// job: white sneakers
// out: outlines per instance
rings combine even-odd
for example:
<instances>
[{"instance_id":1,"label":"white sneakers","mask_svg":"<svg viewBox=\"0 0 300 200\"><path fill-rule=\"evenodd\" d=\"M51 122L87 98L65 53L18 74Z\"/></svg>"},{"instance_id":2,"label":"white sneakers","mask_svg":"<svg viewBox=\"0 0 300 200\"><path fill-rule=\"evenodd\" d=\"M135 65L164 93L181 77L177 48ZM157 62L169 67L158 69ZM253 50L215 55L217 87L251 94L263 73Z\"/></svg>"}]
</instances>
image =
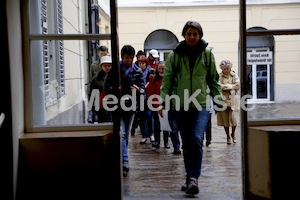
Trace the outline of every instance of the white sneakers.
<instances>
[{"instance_id":1,"label":"white sneakers","mask_svg":"<svg viewBox=\"0 0 300 200\"><path fill-rule=\"evenodd\" d=\"M155 142L155 139L153 135L151 135L150 138L150 142Z\"/></svg>"}]
</instances>

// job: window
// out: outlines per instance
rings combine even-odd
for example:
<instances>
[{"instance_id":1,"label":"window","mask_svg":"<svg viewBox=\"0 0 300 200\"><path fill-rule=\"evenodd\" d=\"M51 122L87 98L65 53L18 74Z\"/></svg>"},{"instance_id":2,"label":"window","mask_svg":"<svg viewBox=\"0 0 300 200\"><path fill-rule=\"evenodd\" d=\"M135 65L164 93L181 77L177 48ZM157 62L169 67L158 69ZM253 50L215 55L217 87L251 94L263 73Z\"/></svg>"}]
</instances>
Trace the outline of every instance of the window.
<instances>
[{"instance_id":1,"label":"window","mask_svg":"<svg viewBox=\"0 0 300 200\"><path fill-rule=\"evenodd\" d=\"M247 85L247 90L248 94L252 95L252 98L248 100L248 103L254 103L270 102L271 98L271 85L272 73L271 75L273 64L273 52L268 48L247 48L247 77L246 81Z\"/></svg>"},{"instance_id":2,"label":"window","mask_svg":"<svg viewBox=\"0 0 300 200\"><path fill-rule=\"evenodd\" d=\"M98 59L96 52L99 44L104 44L111 50L111 37L110 33L111 21L109 7L109 2L101 2L106 5L105 11L99 13L100 7L96 1L88 0L73 1L69 0L24 0L25 9L23 21L24 30L28 33L24 35L25 58L26 94L26 102L28 109L26 113L26 118L27 130L33 131L42 128L55 128L67 126L94 126L96 125L87 123L87 114L90 108L88 107L89 99L89 69L92 62ZM102 19L101 23L105 24L105 31L99 32L99 19Z\"/></svg>"}]
</instances>

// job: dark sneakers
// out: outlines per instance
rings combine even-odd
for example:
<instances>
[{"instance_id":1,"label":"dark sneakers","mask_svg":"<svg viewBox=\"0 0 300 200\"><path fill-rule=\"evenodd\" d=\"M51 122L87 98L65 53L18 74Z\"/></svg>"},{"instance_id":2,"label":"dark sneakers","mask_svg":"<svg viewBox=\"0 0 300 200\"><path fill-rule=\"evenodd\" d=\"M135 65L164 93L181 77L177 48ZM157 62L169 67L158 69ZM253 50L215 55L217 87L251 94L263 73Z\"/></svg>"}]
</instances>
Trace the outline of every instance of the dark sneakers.
<instances>
[{"instance_id":1,"label":"dark sneakers","mask_svg":"<svg viewBox=\"0 0 300 200\"><path fill-rule=\"evenodd\" d=\"M134 136L135 134L135 127L132 127L131 132L131 136Z\"/></svg>"},{"instance_id":2,"label":"dark sneakers","mask_svg":"<svg viewBox=\"0 0 300 200\"><path fill-rule=\"evenodd\" d=\"M157 142L153 142L152 145L153 148L159 149L160 148L160 144Z\"/></svg>"},{"instance_id":3,"label":"dark sneakers","mask_svg":"<svg viewBox=\"0 0 300 200\"><path fill-rule=\"evenodd\" d=\"M206 141L206 146L209 146L211 143L211 141L207 140Z\"/></svg>"},{"instance_id":4,"label":"dark sneakers","mask_svg":"<svg viewBox=\"0 0 300 200\"><path fill-rule=\"evenodd\" d=\"M178 149L174 149L174 150L173 154L177 155L181 155L181 151Z\"/></svg>"},{"instance_id":5,"label":"dark sneakers","mask_svg":"<svg viewBox=\"0 0 300 200\"><path fill-rule=\"evenodd\" d=\"M199 193L198 182L198 180L196 178L192 177L191 177L187 179L186 183L182 186L181 191L183 191L187 194L186 195L192 196L195 195Z\"/></svg>"}]
</instances>

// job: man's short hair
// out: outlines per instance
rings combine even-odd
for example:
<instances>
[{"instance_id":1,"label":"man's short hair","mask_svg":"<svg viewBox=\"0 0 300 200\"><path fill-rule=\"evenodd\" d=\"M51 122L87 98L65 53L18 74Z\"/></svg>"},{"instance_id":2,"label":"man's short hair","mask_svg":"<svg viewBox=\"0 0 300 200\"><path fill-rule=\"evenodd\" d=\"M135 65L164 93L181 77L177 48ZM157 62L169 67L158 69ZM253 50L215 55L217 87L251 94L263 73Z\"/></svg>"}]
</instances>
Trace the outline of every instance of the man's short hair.
<instances>
[{"instance_id":1,"label":"man's short hair","mask_svg":"<svg viewBox=\"0 0 300 200\"><path fill-rule=\"evenodd\" d=\"M136 55L135 54L135 49L130 45L124 45L121 50L121 58L123 58L125 54L132 56Z\"/></svg>"},{"instance_id":2,"label":"man's short hair","mask_svg":"<svg viewBox=\"0 0 300 200\"><path fill-rule=\"evenodd\" d=\"M103 45L98 47L98 51L108 52L108 48L105 46Z\"/></svg>"},{"instance_id":3,"label":"man's short hair","mask_svg":"<svg viewBox=\"0 0 300 200\"><path fill-rule=\"evenodd\" d=\"M182 31L182 36L185 37L185 32L186 34L187 29L191 27L197 29L199 33L201 39L203 36L203 30L201 26L198 22L194 21L189 21L187 22L186 23Z\"/></svg>"},{"instance_id":4,"label":"man's short hair","mask_svg":"<svg viewBox=\"0 0 300 200\"><path fill-rule=\"evenodd\" d=\"M144 51L140 50L139 50L136 55L137 59L140 55L142 55L146 56L146 53Z\"/></svg>"}]
</instances>

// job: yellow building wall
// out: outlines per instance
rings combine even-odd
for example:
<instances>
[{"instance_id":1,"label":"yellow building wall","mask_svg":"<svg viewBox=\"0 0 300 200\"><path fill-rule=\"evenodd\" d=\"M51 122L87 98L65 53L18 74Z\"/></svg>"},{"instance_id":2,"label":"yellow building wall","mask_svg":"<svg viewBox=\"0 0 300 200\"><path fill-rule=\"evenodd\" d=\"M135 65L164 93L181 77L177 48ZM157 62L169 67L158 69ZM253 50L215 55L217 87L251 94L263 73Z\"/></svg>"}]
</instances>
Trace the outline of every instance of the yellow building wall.
<instances>
[{"instance_id":1,"label":"yellow building wall","mask_svg":"<svg viewBox=\"0 0 300 200\"><path fill-rule=\"evenodd\" d=\"M150 33L159 29L165 29L173 33L177 37L179 41L183 40L181 33L183 27L187 20L191 20L198 21L202 26L204 33L203 38L209 43L208 47L213 47L213 50L217 64L224 59L228 59L232 61L233 65L233 70L238 71L240 66L238 66L239 60L239 5L204 5L206 6L180 7L118 7L119 45L120 49L124 44L130 44L137 50L143 50L145 40ZM285 36L274 36L274 80L275 100L284 101L288 99L282 99L282 96L291 95L289 92L293 88L293 96L295 92L300 93L300 77L300 70L299 66L300 62L300 35ZM300 3L292 3L288 4L261 4L247 5L246 11L247 29L254 27L262 27L269 30L276 29L293 29L300 28Z\"/></svg>"}]
</instances>

